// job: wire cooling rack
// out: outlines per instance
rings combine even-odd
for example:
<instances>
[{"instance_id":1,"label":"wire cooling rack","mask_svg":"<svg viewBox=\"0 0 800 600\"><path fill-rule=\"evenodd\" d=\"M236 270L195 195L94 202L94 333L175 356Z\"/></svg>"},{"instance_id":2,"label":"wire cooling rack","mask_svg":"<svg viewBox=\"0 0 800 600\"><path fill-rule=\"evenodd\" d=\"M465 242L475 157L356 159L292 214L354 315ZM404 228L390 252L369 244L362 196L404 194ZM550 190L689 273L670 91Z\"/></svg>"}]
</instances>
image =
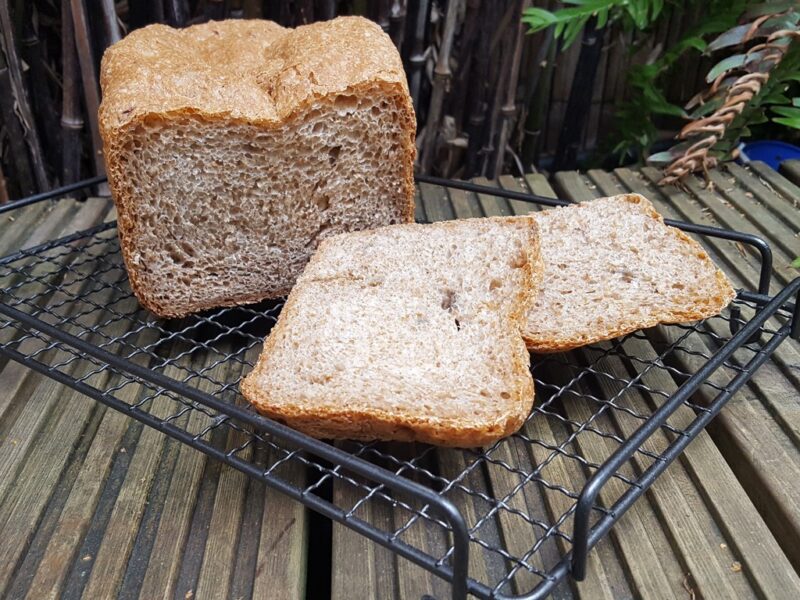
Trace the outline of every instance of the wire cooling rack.
<instances>
[{"instance_id":1,"label":"wire cooling rack","mask_svg":"<svg viewBox=\"0 0 800 600\"><path fill-rule=\"evenodd\" d=\"M481 598L544 597L568 574L580 580L585 574L587 553L787 336L798 336L798 307L788 303L800 290L799 279L773 298L766 296L772 260L768 245L753 236L682 223L685 230L754 245L763 257L759 292L744 291L722 315L695 324L660 327L570 353L532 357L537 402L522 430L508 438L483 449L451 450L415 444L353 443L327 445L253 413L238 392L239 379L253 367L263 339L278 317L283 302L216 310L176 321L161 321L140 308L131 292L120 253L115 223L104 224L0 259L0 355L16 360L248 474L452 582L452 597L461 598L469 592ZM563 202L461 183L424 178L428 182L551 205ZM63 189L16 203L24 205L63 193Z\"/></svg>"}]
</instances>

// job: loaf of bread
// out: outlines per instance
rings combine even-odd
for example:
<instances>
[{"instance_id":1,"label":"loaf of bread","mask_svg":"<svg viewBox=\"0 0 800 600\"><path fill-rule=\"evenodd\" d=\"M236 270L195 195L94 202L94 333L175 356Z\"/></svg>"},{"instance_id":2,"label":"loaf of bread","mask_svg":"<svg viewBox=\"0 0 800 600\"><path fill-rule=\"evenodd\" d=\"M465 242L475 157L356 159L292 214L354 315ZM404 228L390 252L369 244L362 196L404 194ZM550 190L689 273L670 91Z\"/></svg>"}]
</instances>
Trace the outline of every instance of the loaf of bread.
<instances>
[{"instance_id":1,"label":"loaf of bread","mask_svg":"<svg viewBox=\"0 0 800 600\"><path fill-rule=\"evenodd\" d=\"M142 304L158 315L174 317L213 307L234 305L287 294L321 239L333 234L413 220L413 175L415 120L401 60L389 37L374 23L359 17L345 17L288 30L267 21L244 20L213 22L180 30L157 24L137 30L107 50L102 63L100 124L110 185L117 208L122 251L133 290Z\"/></svg>"},{"instance_id":2,"label":"loaf of bread","mask_svg":"<svg viewBox=\"0 0 800 600\"><path fill-rule=\"evenodd\" d=\"M289 296L280 318L266 341L255 369L244 380L240 390L259 412L315 437L417 441L449 446L471 447L488 444L517 430L528 416L533 400L533 383L529 368L529 357L520 330L542 271L534 219L513 217L443 222L431 225L398 225L324 239Z\"/></svg>"},{"instance_id":3,"label":"loaf of bread","mask_svg":"<svg viewBox=\"0 0 800 600\"><path fill-rule=\"evenodd\" d=\"M523 333L529 349L535 352L557 352L616 337L661 323L687 322L709 317L720 312L736 296L732 286L701 246L680 230L666 225L661 216L647 199L637 194L626 194L536 213L545 270L540 290L529 313Z\"/></svg>"}]
</instances>

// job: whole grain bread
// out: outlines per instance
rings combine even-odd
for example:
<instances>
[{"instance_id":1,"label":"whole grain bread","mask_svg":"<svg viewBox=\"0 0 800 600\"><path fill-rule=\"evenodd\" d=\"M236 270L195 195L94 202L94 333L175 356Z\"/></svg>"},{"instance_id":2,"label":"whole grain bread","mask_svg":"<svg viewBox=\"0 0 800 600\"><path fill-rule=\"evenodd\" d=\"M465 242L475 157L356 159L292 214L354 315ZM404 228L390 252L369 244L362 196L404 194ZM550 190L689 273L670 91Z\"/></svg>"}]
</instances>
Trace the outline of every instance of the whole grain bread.
<instances>
[{"instance_id":1,"label":"whole grain bread","mask_svg":"<svg viewBox=\"0 0 800 600\"><path fill-rule=\"evenodd\" d=\"M339 235L323 241L291 293L276 325L267 339L255 369L244 380L240 390L258 411L315 437L420 441L441 445L467 447L488 444L517 430L529 413L534 395L528 355L520 330L542 271L535 220L514 217L443 222L431 225L397 225L364 232Z\"/></svg>"},{"instance_id":2,"label":"whole grain bread","mask_svg":"<svg viewBox=\"0 0 800 600\"><path fill-rule=\"evenodd\" d=\"M291 30L266 21L244 20L213 22L180 30L156 24L135 31L107 50L102 62L100 124L110 185L117 208L122 251L134 292L142 304L158 315L173 317L208 308L249 302L286 295L321 239L337 233L414 220L413 175L415 120L400 57L390 39L375 23L359 17L344 17Z\"/></svg>"},{"instance_id":3,"label":"whole grain bread","mask_svg":"<svg viewBox=\"0 0 800 600\"><path fill-rule=\"evenodd\" d=\"M616 337L661 323L689 322L718 314L736 295L726 277L715 265L703 248L681 230L666 225L661 216L647 199L637 194L626 194L540 212L535 215L540 230L542 255L545 267L541 288L528 315L523 332L528 348L535 352L557 352Z\"/></svg>"}]
</instances>

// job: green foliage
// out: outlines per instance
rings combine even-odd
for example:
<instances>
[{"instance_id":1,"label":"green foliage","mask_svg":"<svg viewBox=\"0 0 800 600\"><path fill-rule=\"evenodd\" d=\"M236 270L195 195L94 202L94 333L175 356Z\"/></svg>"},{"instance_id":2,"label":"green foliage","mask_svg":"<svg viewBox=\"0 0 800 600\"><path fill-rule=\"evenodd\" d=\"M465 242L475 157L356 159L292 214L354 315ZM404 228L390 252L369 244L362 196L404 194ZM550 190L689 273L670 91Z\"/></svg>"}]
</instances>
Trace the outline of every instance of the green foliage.
<instances>
[{"instance_id":1,"label":"green foliage","mask_svg":"<svg viewBox=\"0 0 800 600\"><path fill-rule=\"evenodd\" d=\"M640 43L654 30L660 19L667 18L679 11L687 11L696 6L703 6L703 18L674 45L651 57L647 63L629 66L627 77L630 98L621 104L616 111L613 151L622 157L631 156L643 160L658 137L658 130L654 122L657 117L678 118L693 120L710 115L723 104L724 96L711 98L682 107L668 101L663 88L664 82L673 76L681 58L690 54L706 54L740 45L750 29L749 21L765 14L781 12L797 6L797 0L668 0L665 7L665 0L564 0L564 7L553 12L539 8L526 9L523 18L533 32L553 27L554 38L562 40L564 49L577 40L592 17L597 19L597 28L617 22L624 30L638 30ZM734 149L740 138L752 134L751 127L768 126L772 123L800 130L800 92L794 93L800 81L800 62L796 59L797 49L791 48L783 61L748 107L731 124L726 135L712 154L724 157ZM723 58L709 72L706 79L709 83L733 69L750 67L760 56L740 52ZM764 35L778 30L796 28L800 19L800 11L769 18L758 29ZM664 158L680 148L676 147L667 153L658 154ZM633 45L631 52L637 51L640 47ZM720 87L724 89L729 81L724 81Z\"/></svg>"},{"instance_id":2,"label":"green foliage","mask_svg":"<svg viewBox=\"0 0 800 600\"><path fill-rule=\"evenodd\" d=\"M798 269L800 269L800 257L796 258L790 263L791 268L792 267Z\"/></svg>"},{"instance_id":3,"label":"green foliage","mask_svg":"<svg viewBox=\"0 0 800 600\"><path fill-rule=\"evenodd\" d=\"M576 40L592 17L597 19L596 26L599 30L610 23L621 20L626 28L646 29L659 17L664 7L664 0L564 0L564 4L570 6L553 12L540 8L528 8L523 12L522 21L530 26L529 34L554 26L554 38L563 40L564 50Z\"/></svg>"},{"instance_id":4,"label":"green foliage","mask_svg":"<svg viewBox=\"0 0 800 600\"><path fill-rule=\"evenodd\" d=\"M693 113L687 113L685 109L667 101L661 87L680 59L690 52L704 53L708 50L710 38L734 27L749 2L745 0L714 0L705 3L707 12L699 24L687 32L683 38L647 64L630 66L627 79L631 89L629 99L617 109L615 123L615 135L617 142L613 149L624 160L627 155L641 160L648 155L653 142L657 141L658 131L653 121L657 115L676 116L691 119L699 118L712 112L722 103L703 103ZM682 3L687 10L693 2L689 0Z\"/></svg>"}]
</instances>

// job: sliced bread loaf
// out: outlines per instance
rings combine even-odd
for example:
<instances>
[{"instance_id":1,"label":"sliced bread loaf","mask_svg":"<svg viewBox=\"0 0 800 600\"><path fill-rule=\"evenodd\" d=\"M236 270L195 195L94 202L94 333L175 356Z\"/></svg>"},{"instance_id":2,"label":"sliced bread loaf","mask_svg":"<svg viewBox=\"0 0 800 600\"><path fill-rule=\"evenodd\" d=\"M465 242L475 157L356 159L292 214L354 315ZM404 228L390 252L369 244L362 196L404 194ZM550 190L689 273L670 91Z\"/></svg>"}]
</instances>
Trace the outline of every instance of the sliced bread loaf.
<instances>
[{"instance_id":1,"label":"sliced bread loaf","mask_svg":"<svg viewBox=\"0 0 800 600\"><path fill-rule=\"evenodd\" d=\"M718 314L736 295L729 282L701 246L680 230L666 225L661 216L647 199L637 194L626 194L536 213L536 219L540 229L542 255L545 267L541 288L528 315L523 332L528 348L535 352L557 352L612 338L660 323L688 322Z\"/></svg>"},{"instance_id":2,"label":"sliced bread loaf","mask_svg":"<svg viewBox=\"0 0 800 600\"><path fill-rule=\"evenodd\" d=\"M534 396L528 353L519 332L542 270L535 221L528 218L497 218L446 222L429 225L399 225L325 239L292 291L254 369L242 382L242 392L258 411L315 437L420 441L442 445L467 447L488 444L517 430L528 416Z\"/></svg>"},{"instance_id":3,"label":"sliced bread loaf","mask_svg":"<svg viewBox=\"0 0 800 600\"><path fill-rule=\"evenodd\" d=\"M239 304L287 294L320 240L332 234L412 220L415 119L400 58L389 37L375 23L359 17L345 17L289 30L267 21L247 20L213 22L180 30L157 24L136 30L106 51L102 65L103 101L99 116L111 189L118 209L121 244L132 287L142 304L159 315L173 317L212 307Z\"/></svg>"}]
</instances>

